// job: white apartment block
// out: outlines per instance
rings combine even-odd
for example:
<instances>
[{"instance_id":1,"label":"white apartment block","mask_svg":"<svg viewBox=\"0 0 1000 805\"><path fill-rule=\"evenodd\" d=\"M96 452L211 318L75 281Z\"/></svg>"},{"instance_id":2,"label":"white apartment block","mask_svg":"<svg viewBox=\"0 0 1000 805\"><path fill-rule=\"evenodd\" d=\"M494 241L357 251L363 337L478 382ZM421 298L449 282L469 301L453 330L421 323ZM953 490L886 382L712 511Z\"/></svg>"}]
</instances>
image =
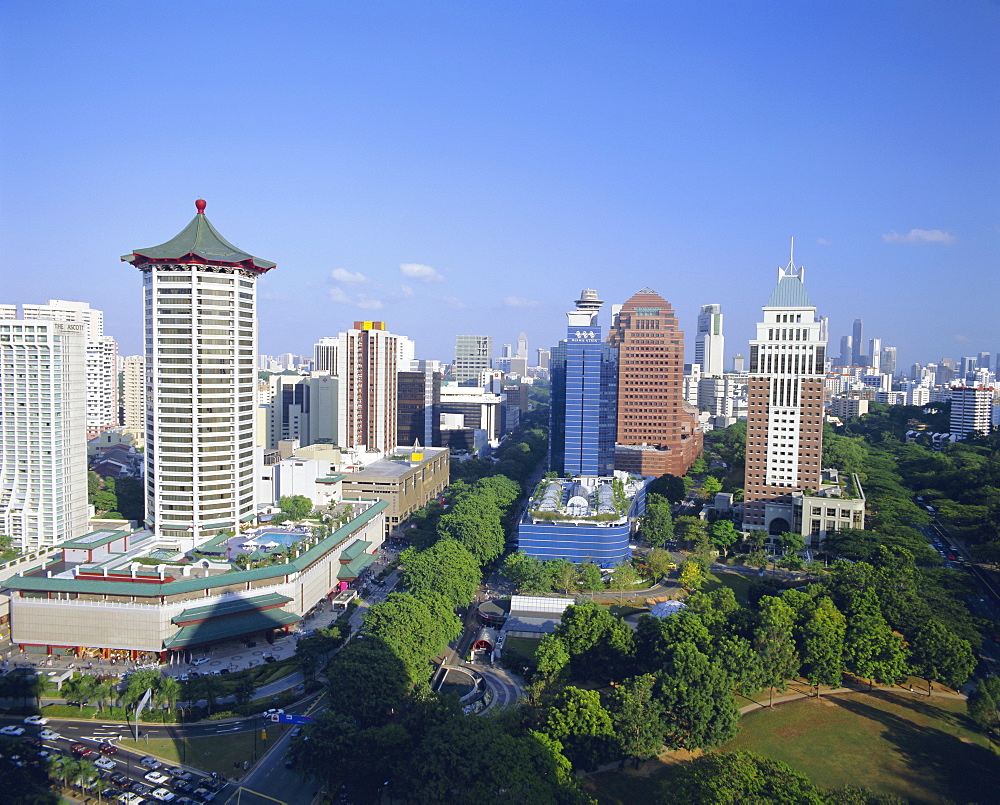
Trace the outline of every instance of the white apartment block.
<instances>
[{"instance_id":1,"label":"white apartment block","mask_svg":"<svg viewBox=\"0 0 1000 805\"><path fill-rule=\"evenodd\" d=\"M85 326L86 351L86 434L89 439L118 425L117 352L117 345L113 338L103 335L104 315L102 311L91 308L89 303L63 300L48 300L47 304L22 305L24 320L43 320L80 323Z\"/></svg>"},{"instance_id":2,"label":"white apartment block","mask_svg":"<svg viewBox=\"0 0 1000 805\"><path fill-rule=\"evenodd\" d=\"M950 429L953 439L964 439L975 434L988 434L992 427L992 405L995 390L991 387L983 386L974 387L966 386L952 386L951 391L951 404Z\"/></svg>"},{"instance_id":3,"label":"white apartment block","mask_svg":"<svg viewBox=\"0 0 1000 805\"><path fill-rule=\"evenodd\" d=\"M255 280L275 265L250 255L225 240L204 216L204 201L196 202L198 212L184 230L168 242L122 256L143 273L146 360L146 525L156 536L186 550L255 518L254 475L255 412L257 332Z\"/></svg>"},{"instance_id":4,"label":"white apartment block","mask_svg":"<svg viewBox=\"0 0 1000 805\"><path fill-rule=\"evenodd\" d=\"M5 319L0 322L0 532L12 538L16 548L28 552L85 534L88 528L85 374L86 362L86 325L38 319Z\"/></svg>"}]
</instances>

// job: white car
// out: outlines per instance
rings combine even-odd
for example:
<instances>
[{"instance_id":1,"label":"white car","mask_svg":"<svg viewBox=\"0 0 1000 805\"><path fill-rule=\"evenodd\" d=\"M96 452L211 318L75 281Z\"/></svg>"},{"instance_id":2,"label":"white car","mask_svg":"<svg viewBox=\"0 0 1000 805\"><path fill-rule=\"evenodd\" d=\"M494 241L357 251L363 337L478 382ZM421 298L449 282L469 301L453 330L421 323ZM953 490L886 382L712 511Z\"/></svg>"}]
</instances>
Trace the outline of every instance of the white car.
<instances>
[{"instance_id":1,"label":"white car","mask_svg":"<svg viewBox=\"0 0 1000 805\"><path fill-rule=\"evenodd\" d=\"M47 719L39 715L31 715L33 716L26 717L23 721L24 724L40 725L44 725L48 723Z\"/></svg>"},{"instance_id":2,"label":"white car","mask_svg":"<svg viewBox=\"0 0 1000 805\"><path fill-rule=\"evenodd\" d=\"M0 729L0 734L14 736L18 736L22 735L25 731L23 727L18 726L14 725L10 725Z\"/></svg>"},{"instance_id":3,"label":"white car","mask_svg":"<svg viewBox=\"0 0 1000 805\"><path fill-rule=\"evenodd\" d=\"M200 657L192 660L190 664L194 666L199 666L210 661L208 657Z\"/></svg>"},{"instance_id":4,"label":"white car","mask_svg":"<svg viewBox=\"0 0 1000 805\"><path fill-rule=\"evenodd\" d=\"M161 787L152 791L149 795L162 802L169 802L175 799L175 794L170 791L166 788Z\"/></svg>"},{"instance_id":5,"label":"white car","mask_svg":"<svg viewBox=\"0 0 1000 805\"><path fill-rule=\"evenodd\" d=\"M117 766L116 762L105 757L101 757L93 763L96 767L107 770L114 770Z\"/></svg>"},{"instance_id":6,"label":"white car","mask_svg":"<svg viewBox=\"0 0 1000 805\"><path fill-rule=\"evenodd\" d=\"M279 715L284 714L284 709L273 708L265 711L264 714L266 716Z\"/></svg>"},{"instance_id":7,"label":"white car","mask_svg":"<svg viewBox=\"0 0 1000 805\"><path fill-rule=\"evenodd\" d=\"M144 802L144 799L138 794L131 792L125 792L119 796L118 801L124 805L138 805Z\"/></svg>"},{"instance_id":8,"label":"white car","mask_svg":"<svg viewBox=\"0 0 1000 805\"><path fill-rule=\"evenodd\" d=\"M166 775L158 771L152 771L144 775L144 779L155 785L161 785L169 781L170 778Z\"/></svg>"},{"instance_id":9,"label":"white car","mask_svg":"<svg viewBox=\"0 0 1000 805\"><path fill-rule=\"evenodd\" d=\"M62 737L60 734L50 729L47 728L40 731L39 736L42 740L56 740Z\"/></svg>"}]
</instances>

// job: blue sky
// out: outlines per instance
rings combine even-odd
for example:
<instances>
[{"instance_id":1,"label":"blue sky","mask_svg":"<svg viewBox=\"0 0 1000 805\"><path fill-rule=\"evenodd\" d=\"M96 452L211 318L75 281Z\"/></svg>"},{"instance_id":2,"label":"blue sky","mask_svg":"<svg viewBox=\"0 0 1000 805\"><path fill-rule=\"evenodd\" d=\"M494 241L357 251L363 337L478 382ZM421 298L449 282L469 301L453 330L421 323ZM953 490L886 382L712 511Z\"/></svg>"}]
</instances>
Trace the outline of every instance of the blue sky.
<instances>
[{"instance_id":1,"label":"blue sky","mask_svg":"<svg viewBox=\"0 0 1000 805\"><path fill-rule=\"evenodd\" d=\"M585 286L597 289L608 308L648 285L672 302L690 342L700 304L723 304L728 355L744 351L793 237L813 301L830 319L832 348L860 316L868 334L899 347L901 365L1000 349L1000 199L1000 4L986 0L955 2L408 2L1 2L0 7L0 231L4 303L81 299L106 310L106 327L127 354L141 351L140 277L118 255L172 238L194 215L193 199L206 198L209 218L234 244L279 265L260 284L260 350L308 354L314 341L370 317L415 340L419 357L451 360L455 334L485 332L505 344L526 330L532 352L561 338L571 303Z\"/></svg>"}]
</instances>

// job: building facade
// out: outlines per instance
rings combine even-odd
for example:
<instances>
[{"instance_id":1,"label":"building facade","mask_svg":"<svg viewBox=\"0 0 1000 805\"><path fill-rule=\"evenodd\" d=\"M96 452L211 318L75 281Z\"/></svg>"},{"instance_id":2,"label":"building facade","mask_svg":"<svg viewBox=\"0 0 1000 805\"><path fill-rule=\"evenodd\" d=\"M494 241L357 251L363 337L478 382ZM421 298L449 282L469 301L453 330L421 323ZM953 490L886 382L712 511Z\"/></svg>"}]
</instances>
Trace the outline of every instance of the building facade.
<instances>
[{"instance_id":1,"label":"building facade","mask_svg":"<svg viewBox=\"0 0 1000 805\"><path fill-rule=\"evenodd\" d=\"M440 445L440 428L439 411L443 378L438 361L411 361L410 371L399 371L397 381L398 386L397 445L409 446L417 442L426 446Z\"/></svg>"},{"instance_id":2,"label":"building facade","mask_svg":"<svg viewBox=\"0 0 1000 805\"><path fill-rule=\"evenodd\" d=\"M396 447L398 391L397 376L399 357L398 337L386 330L385 322L367 321L356 321L353 328L340 334L336 374L338 382L337 438L340 446L348 449L361 448L373 452L385 453Z\"/></svg>"},{"instance_id":3,"label":"building facade","mask_svg":"<svg viewBox=\"0 0 1000 805\"><path fill-rule=\"evenodd\" d=\"M85 369L86 365L86 324L38 319L7 319L0 321L0 532L12 538L14 547L25 553L85 534L89 518L87 468Z\"/></svg>"},{"instance_id":4,"label":"building facade","mask_svg":"<svg viewBox=\"0 0 1000 805\"><path fill-rule=\"evenodd\" d=\"M205 201L197 200L195 217L177 236L158 246L137 250L121 257L142 272L146 331L146 525L158 538L172 538L184 550L255 517L254 480L255 355L257 350L256 279L273 268L275 264L250 255L225 240L204 215Z\"/></svg>"},{"instance_id":5,"label":"building facade","mask_svg":"<svg viewBox=\"0 0 1000 805\"><path fill-rule=\"evenodd\" d=\"M552 391L550 411L551 469L565 477L610 475L614 468L617 406L617 351L603 340L597 317L603 304L595 290L584 289L575 304L575 309L567 313L567 331L565 340L552 350L550 365Z\"/></svg>"},{"instance_id":6,"label":"building facade","mask_svg":"<svg viewBox=\"0 0 1000 805\"><path fill-rule=\"evenodd\" d=\"M615 468L645 476L657 476L667 473L683 476L703 450L703 435L698 423L697 411L688 406L683 399L684 337L670 304L652 289L643 288L626 302L616 314L608 338L610 344L618 350L618 381L617 426Z\"/></svg>"},{"instance_id":7,"label":"building facade","mask_svg":"<svg viewBox=\"0 0 1000 805\"><path fill-rule=\"evenodd\" d=\"M456 346L454 372L454 377L460 385L481 385L483 374L491 369L493 350L493 340L491 336L483 335L457 335L456 340Z\"/></svg>"},{"instance_id":8,"label":"building facade","mask_svg":"<svg viewBox=\"0 0 1000 805\"><path fill-rule=\"evenodd\" d=\"M778 283L763 309L763 321L757 324L756 338L750 343L744 525L748 529L766 529L772 535L793 529L792 495L796 492L819 489L822 477L821 465L826 343L821 340L820 326L803 282L803 270L790 262L787 268L779 271Z\"/></svg>"},{"instance_id":9,"label":"building facade","mask_svg":"<svg viewBox=\"0 0 1000 805\"><path fill-rule=\"evenodd\" d=\"M143 356L137 355L123 357L121 364L121 406L120 423L129 431L143 438L145 430L145 360Z\"/></svg>"}]
</instances>

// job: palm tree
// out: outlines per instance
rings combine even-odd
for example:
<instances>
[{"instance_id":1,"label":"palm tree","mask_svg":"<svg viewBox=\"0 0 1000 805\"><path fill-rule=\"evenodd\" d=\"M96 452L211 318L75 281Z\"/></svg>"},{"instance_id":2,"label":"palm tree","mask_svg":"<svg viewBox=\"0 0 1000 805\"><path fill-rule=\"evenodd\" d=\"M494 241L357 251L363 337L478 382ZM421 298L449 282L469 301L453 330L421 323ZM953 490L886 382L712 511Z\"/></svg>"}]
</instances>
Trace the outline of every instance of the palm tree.
<instances>
[{"instance_id":1,"label":"palm tree","mask_svg":"<svg viewBox=\"0 0 1000 805\"><path fill-rule=\"evenodd\" d=\"M110 787L110 783L106 780L97 777L90 785L90 789L96 791L99 798L99 802L103 802L103 792Z\"/></svg>"},{"instance_id":2,"label":"palm tree","mask_svg":"<svg viewBox=\"0 0 1000 805\"><path fill-rule=\"evenodd\" d=\"M81 759L76 765L71 782L76 786L82 789L91 787L94 780L100 779L99 771L92 761Z\"/></svg>"},{"instance_id":3,"label":"palm tree","mask_svg":"<svg viewBox=\"0 0 1000 805\"><path fill-rule=\"evenodd\" d=\"M180 698L181 694L181 684L176 678L170 677L166 677L161 682L156 692L157 701L166 704L168 710L173 710L175 705Z\"/></svg>"},{"instance_id":4,"label":"palm tree","mask_svg":"<svg viewBox=\"0 0 1000 805\"><path fill-rule=\"evenodd\" d=\"M80 763L72 757L60 755L53 762L52 769L55 774L63 783L64 787L79 774Z\"/></svg>"},{"instance_id":5,"label":"palm tree","mask_svg":"<svg viewBox=\"0 0 1000 805\"><path fill-rule=\"evenodd\" d=\"M110 680L100 681L94 686L91 696L97 703L99 710L103 710L105 702L109 700L113 700L115 692L115 686Z\"/></svg>"},{"instance_id":6,"label":"palm tree","mask_svg":"<svg viewBox=\"0 0 1000 805\"><path fill-rule=\"evenodd\" d=\"M211 715L212 711L216 704L216 700L220 692L221 684L220 680L211 674L198 678L201 683L202 692L206 699L208 704L209 715Z\"/></svg>"}]
</instances>

